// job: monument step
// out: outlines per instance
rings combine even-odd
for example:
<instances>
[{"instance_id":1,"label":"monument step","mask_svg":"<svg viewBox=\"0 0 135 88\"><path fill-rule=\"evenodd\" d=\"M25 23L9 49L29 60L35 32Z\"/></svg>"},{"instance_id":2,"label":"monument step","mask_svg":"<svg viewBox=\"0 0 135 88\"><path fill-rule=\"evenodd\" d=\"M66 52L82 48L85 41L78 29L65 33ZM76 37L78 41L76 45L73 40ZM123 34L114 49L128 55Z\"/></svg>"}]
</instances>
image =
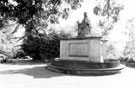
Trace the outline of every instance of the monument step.
<instances>
[{"instance_id":1,"label":"monument step","mask_svg":"<svg viewBox=\"0 0 135 88\"><path fill-rule=\"evenodd\" d=\"M104 61L104 63L94 62L82 61L68 60L58 60L60 61L55 61L50 64L53 66L62 67L66 68L81 69L102 69L111 68L118 67L120 65L120 61L116 60L110 60L112 61L107 60L109 61Z\"/></svg>"},{"instance_id":2,"label":"monument step","mask_svg":"<svg viewBox=\"0 0 135 88\"><path fill-rule=\"evenodd\" d=\"M47 70L48 69L55 72L63 73L67 74L80 75L107 75L119 73L125 66L120 64L118 67L113 68L99 69L79 69L67 68L54 66L50 64L47 66Z\"/></svg>"}]
</instances>

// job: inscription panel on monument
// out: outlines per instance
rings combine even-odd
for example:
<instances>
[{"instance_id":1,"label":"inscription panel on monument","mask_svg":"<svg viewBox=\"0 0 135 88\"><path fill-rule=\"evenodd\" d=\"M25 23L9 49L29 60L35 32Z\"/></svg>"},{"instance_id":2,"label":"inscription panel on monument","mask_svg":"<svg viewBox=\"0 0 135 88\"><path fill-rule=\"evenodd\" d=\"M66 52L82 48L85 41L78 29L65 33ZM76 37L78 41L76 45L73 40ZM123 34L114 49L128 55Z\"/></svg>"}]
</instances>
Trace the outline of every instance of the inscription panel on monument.
<instances>
[{"instance_id":1,"label":"inscription panel on monument","mask_svg":"<svg viewBox=\"0 0 135 88\"><path fill-rule=\"evenodd\" d=\"M74 43L70 43L69 46L69 56L76 57L88 57L89 55L89 47L87 46L89 46L87 42L83 43L85 42L82 43L78 42Z\"/></svg>"}]
</instances>

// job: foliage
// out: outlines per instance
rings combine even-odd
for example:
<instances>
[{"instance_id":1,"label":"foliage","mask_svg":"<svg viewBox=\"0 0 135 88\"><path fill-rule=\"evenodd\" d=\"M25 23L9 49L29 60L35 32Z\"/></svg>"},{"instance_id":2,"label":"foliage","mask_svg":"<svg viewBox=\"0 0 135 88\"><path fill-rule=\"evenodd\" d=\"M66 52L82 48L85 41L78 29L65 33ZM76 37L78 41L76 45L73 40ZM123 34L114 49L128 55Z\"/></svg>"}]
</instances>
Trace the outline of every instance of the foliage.
<instances>
[{"instance_id":1,"label":"foliage","mask_svg":"<svg viewBox=\"0 0 135 88\"><path fill-rule=\"evenodd\" d=\"M111 43L106 44L106 48L105 52L106 54L106 58L104 58L108 60L109 59L114 59L112 60L118 59L119 55L118 56L117 50L114 44L114 43L111 42Z\"/></svg>"},{"instance_id":2,"label":"foliage","mask_svg":"<svg viewBox=\"0 0 135 88\"><path fill-rule=\"evenodd\" d=\"M15 48L13 51L13 55L11 56L15 59L20 58L24 58L25 57L25 53L24 52L21 48L22 47L18 48Z\"/></svg>"},{"instance_id":3,"label":"foliage","mask_svg":"<svg viewBox=\"0 0 135 88\"><path fill-rule=\"evenodd\" d=\"M108 42L106 45L105 54L106 52L106 58L104 59L110 59L117 60L121 58L122 56L122 50L121 52L118 48L118 46L117 42Z\"/></svg>"},{"instance_id":4,"label":"foliage","mask_svg":"<svg viewBox=\"0 0 135 88\"><path fill-rule=\"evenodd\" d=\"M10 60L8 59L12 59L15 55L15 52L17 52L19 48L18 46L17 48L18 43L17 45L17 40L12 33L12 30L8 30L10 29L10 26L5 26L5 28L1 29L0 32L0 63L6 63Z\"/></svg>"},{"instance_id":5,"label":"foliage","mask_svg":"<svg viewBox=\"0 0 135 88\"><path fill-rule=\"evenodd\" d=\"M15 41L17 40L14 40L12 35L9 33L11 32L5 29L3 30L1 30L0 33L0 50L9 54L10 55L12 55L12 51L16 43Z\"/></svg>"},{"instance_id":6,"label":"foliage","mask_svg":"<svg viewBox=\"0 0 135 88\"><path fill-rule=\"evenodd\" d=\"M104 29L103 34L103 35L107 35L109 30L111 30L113 27L114 23L116 23L119 19L119 15L121 11L123 8L123 6L119 4L117 4L115 0L101 0L103 1L99 0L97 1L99 1L98 5L94 7L93 11L95 15L102 17L103 18L99 20L98 26Z\"/></svg>"},{"instance_id":7,"label":"foliage","mask_svg":"<svg viewBox=\"0 0 135 88\"><path fill-rule=\"evenodd\" d=\"M116 58L120 59L121 62L131 63L135 63L135 24L134 26L135 21L134 18L127 20L127 24L125 29L126 29L124 33L126 34L123 36L127 36L125 37L124 38L128 37L126 38L128 39L125 39L123 43L125 43L125 44L122 48L122 50L117 50L120 48L117 46L117 42L119 41L113 43L111 42L112 45L109 46L107 52L108 56L111 58Z\"/></svg>"},{"instance_id":8,"label":"foliage","mask_svg":"<svg viewBox=\"0 0 135 88\"><path fill-rule=\"evenodd\" d=\"M16 28L11 34L16 32L17 28L18 30L19 25L21 25L26 28L25 35L20 39L24 39L24 43L22 46L22 48L26 54L27 55L29 55L35 58L39 58L41 55L39 54L44 53L41 49L46 50L45 52L48 51L48 54L45 55L46 57L51 58L50 52L53 53L55 53L55 52L51 50L51 49L55 49L50 45L54 45L56 46L56 52L59 53L59 51L57 51L59 46L59 40L61 36L61 34L54 34L47 36L45 31L46 30L49 24L54 24L59 23L58 17L59 18L67 19L69 14L70 9L71 10L74 10L81 6L80 2L84 1L82 0L0 0L0 29L4 28L6 24L10 21L17 23L18 26ZM12 47L16 47L13 45L12 45L9 47L13 49L14 57L21 56L20 54L23 54L23 52L18 51L18 49ZM43 31L43 34L40 33L40 31ZM58 54L54 55L55 58ZM7 35L5 38L8 37ZM12 52L11 49L10 52ZM50 51L48 50L50 49ZM14 42L15 44L15 41ZM7 48L7 45L6 46Z\"/></svg>"},{"instance_id":9,"label":"foliage","mask_svg":"<svg viewBox=\"0 0 135 88\"><path fill-rule=\"evenodd\" d=\"M70 34L66 34L66 33L62 31L59 33L55 31L53 31L47 35L42 35L42 33L40 37L37 37L33 35L29 35L29 37L25 40L23 46L22 44L22 49L23 49L25 54L32 57L34 60L45 60L43 61L48 60L52 60L57 57L59 57L60 53L60 39L64 37L70 37Z\"/></svg>"},{"instance_id":10,"label":"foliage","mask_svg":"<svg viewBox=\"0 0 135 88\"><path fill-rule=\"evenodd\" d=\"M58 18L61 17L65 19L67 18L71 9L76 9L80 6L80 2L82 2L82 0L0 0L0 25L2 28L4 24L9 20L15 21L15 22L24 26L26 30L26 34L25 35L26 37L29 36L29 32L30 34L33 30L37 33L39 30L46 29L47 26L51 23L51 24L58 23ZM67 6L65 7L61 6L64 5L63 4Z\"/></svg>"},{"instance_id":11,"label":"foliage","mask_svg":"<svg viewBox=\"0 0 135 88\"><path fill-rule=\"evenodd\" d=\"M132 59L134 62L135 60L135 30L134 19L129 19L127 23L126 29L129 29L125 32L126 34L127 36L128 34L128 42L127 40L125 48L123 52L123 56L129 60Z\"/></svg>"}]
</instances>

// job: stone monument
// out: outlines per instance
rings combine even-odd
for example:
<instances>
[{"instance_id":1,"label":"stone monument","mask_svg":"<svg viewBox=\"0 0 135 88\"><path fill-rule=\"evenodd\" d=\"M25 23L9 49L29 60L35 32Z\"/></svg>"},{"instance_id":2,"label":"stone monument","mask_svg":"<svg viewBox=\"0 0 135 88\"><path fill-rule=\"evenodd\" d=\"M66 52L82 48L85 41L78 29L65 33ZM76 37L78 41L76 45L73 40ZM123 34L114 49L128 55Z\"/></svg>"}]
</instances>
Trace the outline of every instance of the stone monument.
<instances>
[{"instance_id":1,"label":"stone monument","mask_svg":"<svg viewBox=\"0 0 135 88\"><path fill-rule=\"evenodd\" d=\"M86 11L84 14L84 17L81 23L77 22L78 26L78 34L76 38L69 38L61 39L60 46L61 44L60 49L60 58L63 60L72 60L81 61L96 62L102 62L101 57L104 57L100 55L102 54L100 52L101 46L101 36L92 36L90 35L90 31L91 27L90 22L88 18Z\"/></svg>"},{"instance_id":2,"label":"stone monument","mask_svg":"<svg viewBox=\"0 0 135 88\"><path fill-rule=\"evenodd\" d=\"M119 65L120 62L118 61L113 61L111 62L105 61L106 55L104 51L105 41L104 43L101 36L91 36L90 32L91 28L90 21L88 20L87 13L84 13L84 17L81 23L78 22L78 36L74 38L65 38L61 39L60 44L60 59L53 62L49 64L47 68L51 70L65 73L78 74L80 75L85 74L95 74L116 73L120 70L122 69ZM120 68L117 68L118 67Z\"/></svg>"},{"instance_id":3,"label":"stone monument","mask_svg":"<svg viewBox=\"0 0 135 88\"><path fill-rule=\"evenodd\" d=\"M80 21L77 22L78 28L78 36L76 37L87 37L85 36L90 35L90 31L91 27L90 22L87 16L87 13L85 11L84 16L84 17L81 23L78 22Z\"/></svg>"}]
</instances>

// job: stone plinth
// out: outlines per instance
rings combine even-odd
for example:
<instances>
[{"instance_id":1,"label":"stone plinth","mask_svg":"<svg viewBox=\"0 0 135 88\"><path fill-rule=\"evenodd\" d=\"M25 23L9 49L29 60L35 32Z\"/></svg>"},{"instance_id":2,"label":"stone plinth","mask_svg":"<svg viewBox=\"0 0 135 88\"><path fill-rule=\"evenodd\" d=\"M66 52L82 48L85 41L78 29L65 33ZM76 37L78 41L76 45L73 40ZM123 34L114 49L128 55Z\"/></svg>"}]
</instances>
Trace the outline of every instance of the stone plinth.
<instances>
[{"instance_id":1,"label":"stone plinth","mask_svg":"<svg viewBox=\"0 0 135 88\"><path fill-rule=\"evenodd\" d=\"M103 56L101 54L101 45L102 47L101 43L102 45L101 41L101 37L93 36L89 37L79 38L66 38L61 40L60 45L60 59L63 60L68 60L81 61L96 62L102 62Z\"/></svg>"}]
</instances>

